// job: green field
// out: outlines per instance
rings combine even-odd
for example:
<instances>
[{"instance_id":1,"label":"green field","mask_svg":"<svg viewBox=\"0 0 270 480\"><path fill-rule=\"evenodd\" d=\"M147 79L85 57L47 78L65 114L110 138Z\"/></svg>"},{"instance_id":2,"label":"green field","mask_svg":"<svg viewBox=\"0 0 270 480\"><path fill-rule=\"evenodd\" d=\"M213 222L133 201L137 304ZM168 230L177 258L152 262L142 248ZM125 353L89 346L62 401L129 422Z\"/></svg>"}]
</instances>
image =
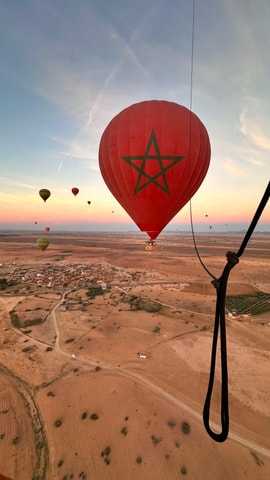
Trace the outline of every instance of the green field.
<instances>
[{"instance_id":1,"label":"green field","mask_svg":"<svg viewBox=\"0 0 270 480\"><path fill-rule=\"evenodd\" d=\"M226 306L229 312L233 312L238 315L245 314L257 315L263 313L270 311L270 294L262 292L257 293L252 295L245 294L233 296L233 295L226 296Z\"/></svg>"}]
</instances>

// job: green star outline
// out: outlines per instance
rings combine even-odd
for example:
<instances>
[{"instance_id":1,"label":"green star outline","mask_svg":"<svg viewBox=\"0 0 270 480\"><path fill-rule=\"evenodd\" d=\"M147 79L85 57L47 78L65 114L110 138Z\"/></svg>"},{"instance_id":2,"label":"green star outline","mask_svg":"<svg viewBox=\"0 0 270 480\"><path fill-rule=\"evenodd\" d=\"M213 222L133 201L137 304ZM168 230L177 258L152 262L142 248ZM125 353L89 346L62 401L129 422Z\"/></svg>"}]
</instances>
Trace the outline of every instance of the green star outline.
<instances>
[{"instance_id":1,"label":"green star outline","mask_svg":"<svg viewBox=\"0 0 270 480\"><path fill-rule=\"evenodd\" d=\"M182 156L168 155L161 155L158 144L154 129L153 129L150 135L146 149L144 155L132 156L122 156L121 158L126 162L132 167L139 172L134 191L134 195L135 195L152 183L155 185L167 194L170 195L170 193L165 173L177 163L186 157ZM145 170L146 162L146 161L150 160L155 160L159 162L160 172L151 177ZM151 149L153 143L157 155L148 155ZM173 160L170 164L164 167L163 160ZM140 167L135 163L133 163L137 160L143 160ZM163 180L163 186L157 180L160 176ZM145 177L147 181L142 183Z\"/></svg>"}]
</instances>

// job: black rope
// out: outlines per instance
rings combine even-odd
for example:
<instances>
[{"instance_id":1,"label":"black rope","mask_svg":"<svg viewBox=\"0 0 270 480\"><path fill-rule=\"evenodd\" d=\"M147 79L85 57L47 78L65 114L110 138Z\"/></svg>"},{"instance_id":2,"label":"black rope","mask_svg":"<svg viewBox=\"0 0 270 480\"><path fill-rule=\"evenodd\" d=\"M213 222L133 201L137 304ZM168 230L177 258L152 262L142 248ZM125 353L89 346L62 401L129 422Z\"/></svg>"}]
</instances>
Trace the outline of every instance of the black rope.
<instances>
[{"instance_id":1,"label":"black rope","mask_svg":"<svg viewBox=\"0 0 270 480\"><path fill-rule=\"evenodd\" d=\"M195 33L195 0L193 0L192 5L192 18L191 41L191 54L190 77L190 85L189 114L189 147L191 151L191 121L193 94L193 83L194 61L194 55ZM215 280L215 276L208 270L202 259L198 250L194 232L192 206L191 197L189 201L189 206L190 220L192 237L195 251L200 262L202 266L208 274L210 276ZM191 172L189 167L189 186L190 184L191 176Z\"/></svg>"},{"instance_id":2,"label":"black rope","mask_svg":"<svg viewBox=\"0 0 270 480\"><path fill-rule=\"evenodd\" d=\"M231 269L239 262L239 258L244 252L246 246L266 205L270 195L270 181L257 209L249 228L237 253L231 252L226 253L227 263L220 278L212 281L216 289L217 295L215 318L210 369L209 383L203 411L203 419L206 430L212 439L218 442L224 442L227 438L229 431L229 412L228 389L227 349L226 341L225 303L227 284ZM217 433L212 430L210 426L210 414L211 400L214 384L217 349L217 344L219 335L220 337L221 378L221 409L220 413L221 419L221 432Z\"/></svg>"}]
</instances>

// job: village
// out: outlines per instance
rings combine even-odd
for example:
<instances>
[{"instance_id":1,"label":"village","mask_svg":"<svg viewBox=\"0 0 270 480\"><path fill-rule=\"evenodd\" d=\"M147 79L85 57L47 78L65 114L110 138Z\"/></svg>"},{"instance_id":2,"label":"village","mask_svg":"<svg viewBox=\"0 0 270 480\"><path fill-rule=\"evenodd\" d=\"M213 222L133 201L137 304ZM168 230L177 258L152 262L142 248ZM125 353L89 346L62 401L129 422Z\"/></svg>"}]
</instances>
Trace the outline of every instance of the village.
<instances>
[{"instance_id":1,"label":"village","mask_svg":"<svg viewBox=\"0 0 270 480\"><path fill-rule=\"evenodd\" d=\"M102 263L85 264L79 263L66 264L62 263L58 265L57 264L47 263L44 265L20 265L12 263L13 264L1 264L1 276L6 278L8 285L12 286L14 293L18 293L17 290L28 286L28 291L31 286L42 287L46 289L61 291L68 288L87 288L94 285L99 285L103 290L107 290L112 282L120 284L122 283L126 284L140 278L144 272L132 272L128 271Z\"/></svg>"}]
</instances>

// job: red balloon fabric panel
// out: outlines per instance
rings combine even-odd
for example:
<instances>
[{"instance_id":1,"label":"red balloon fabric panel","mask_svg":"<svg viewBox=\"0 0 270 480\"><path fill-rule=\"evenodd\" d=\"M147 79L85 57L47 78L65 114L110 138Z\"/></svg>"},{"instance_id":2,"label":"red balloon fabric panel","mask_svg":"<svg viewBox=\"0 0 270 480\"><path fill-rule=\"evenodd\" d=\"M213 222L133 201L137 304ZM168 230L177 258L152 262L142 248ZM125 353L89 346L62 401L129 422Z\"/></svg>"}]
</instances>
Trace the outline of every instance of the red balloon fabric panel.
<instances>
[{"instance_id":1,"label":"red balloon fabric panel","mask_svg":"<svg viewBox=\"0 0 270 480\"><path fill-rule=\"evenodd\" d=\"M141 230L147 232L151 239L155 239L158 235L176 214L190 199L199 188L208 170L211 150L208 134L205 127L197 116L187 108L172 102L160 100L139 102L125 109L112 119L102 135L99 148L99 165L104 180L111 192Z\"/></svg>"}]
</instances>

